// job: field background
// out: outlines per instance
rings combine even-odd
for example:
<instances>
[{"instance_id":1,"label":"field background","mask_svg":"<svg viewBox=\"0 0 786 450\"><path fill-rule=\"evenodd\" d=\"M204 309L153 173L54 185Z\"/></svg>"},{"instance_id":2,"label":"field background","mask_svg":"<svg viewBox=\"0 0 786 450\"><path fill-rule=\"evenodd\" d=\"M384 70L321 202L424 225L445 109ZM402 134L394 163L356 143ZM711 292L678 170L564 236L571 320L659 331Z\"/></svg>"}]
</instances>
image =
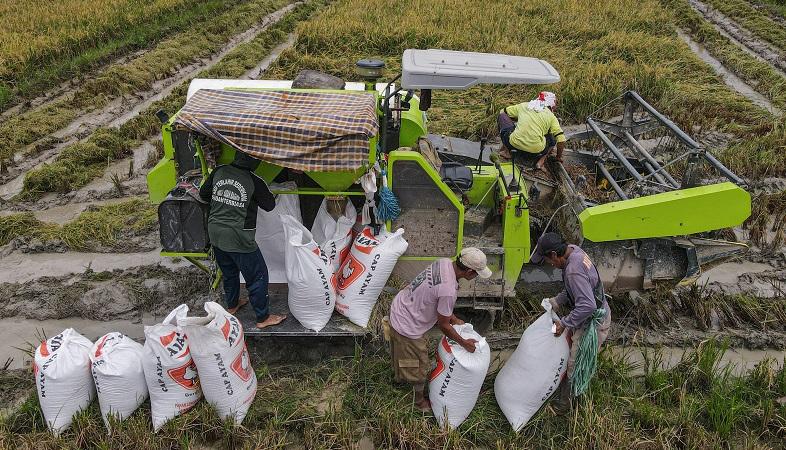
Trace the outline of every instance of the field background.
<instances>
[{"instance_id":1,"label":"field background","mask_svg":"<svg viewBox=\"0 0 786 450\"><path fill-rule=\"evenodd\" d=\"M204 402L153 435L147 402L132 418L106 432L95 404L77 418L71 430L56 438L46 432L29 370L0 369L0 448L425 448L782 448L786 437L786 301L781 283L786 277L786 122L786 7L781 0L657 0L594 2L584 0L484 1L434 0L315 0L293 3L286 0L112 0L101 3L67 0L44 5L30 0L8 0L0 4L0 260L0 324L72 319L145 321L183 301L199 309L208 279L189 267L159 265L156 209L146 201L145 174L161 155L159 108L174 114L183 104L191 78L293 78L301 69L316 69L354 81L354 61L372 56L386 61L389 76L398 72L405 48L433 48L517 54L548 59L561 74L563 81L550 87L559 97L558 115L564 125L578 125L589 114L632 88L695 137L751 183L754 211L748 223L731 233L752 245L751 254L738 265L757 268L733 285L700 286L686 291L655 290L639 298L615 298L614 351L604 351L592 387L571 415L561 417L545 407L519 435L511 430L494 399L492 368L472 414L457 431L440 430L432 418L413 411L409 389L392 384L388 359L376 329L372 343L350 356L306 364L255 364L260 391L242 428L222 423ZM473 139L496 136L496 112L503 106L532 98L541 86L481 86L463 92L435 91L429 131ZM537 313L539 303L523 290L501 317L500 330L515 338ZM776 352L746 372L728 364L730 353L745 346ZM760 97L757 104L691 48L694 43ZM43 260L61 258L84 273L36 269ZM86 305L87 293L113 296L112 306L97 312ZM691 349L668 368L662 366L673 346ZM771 296L743 288L772 280ZM383 295L374 317L382 315L392 299Z\"/></svg>"}]
</instances>

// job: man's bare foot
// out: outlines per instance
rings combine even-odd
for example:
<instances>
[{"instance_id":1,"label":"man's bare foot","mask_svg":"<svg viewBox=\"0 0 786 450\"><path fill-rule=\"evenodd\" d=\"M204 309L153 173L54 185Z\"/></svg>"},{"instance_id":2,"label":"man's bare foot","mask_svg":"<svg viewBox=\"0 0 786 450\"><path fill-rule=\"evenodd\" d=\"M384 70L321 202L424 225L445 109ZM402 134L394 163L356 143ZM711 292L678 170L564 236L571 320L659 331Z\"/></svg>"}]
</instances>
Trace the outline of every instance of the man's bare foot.
<instances>
[{"instance_id":1,"label":"man's bare foot","mask_svg":"<svg viewBox=\"0 0 786 450\"><path fill-rule=\"evenodd\" d=\"M227 312L234 315L238 310L250 302L248 300L242 301L243 300L239 301L238 305L232 308L227 308Z\"/></svg>"},{"instance_id":2,"label":"man's bare foot","mask_svg":"<svg viewBox=\"0 0 786 450\"><path fill-rule=\"evenodd\" d=\"M277 325L284 321L288 317L285 315L275 315L271 314L265 321L256 323L256 328L261 329L268 327Z\"/></svg>"},{"instance_id":3,"label":"man's bare foot","mask_svg":"<svg viewBox=\"0 0 786 450\"><path fill-rule=\"evenodd\" d=\"M512 159L510 151L503 145L500 149L498 155L504 160L508 161Z\"/></svg>"},{"instance_id":4,"label":"man's bare foot","mask_svg":"<svg viewBox=\"0 0 786 450\"><path fill-rule=\"evenodd\" d=\"M426 413L431 412L432 410L431 404L429 400L425 398L415 403L416 408L420 411Z\"/></svg>"}]
</instances>

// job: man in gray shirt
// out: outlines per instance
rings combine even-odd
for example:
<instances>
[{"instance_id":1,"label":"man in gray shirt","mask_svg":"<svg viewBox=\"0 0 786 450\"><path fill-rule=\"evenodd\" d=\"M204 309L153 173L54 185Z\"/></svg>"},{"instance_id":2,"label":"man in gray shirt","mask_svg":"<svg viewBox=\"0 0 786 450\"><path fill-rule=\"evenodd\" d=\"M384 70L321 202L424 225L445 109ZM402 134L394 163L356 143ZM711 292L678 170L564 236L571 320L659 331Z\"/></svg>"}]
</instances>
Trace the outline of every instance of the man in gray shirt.
<instances>
[{"instance_id":1,"label":"man in gray shirt","mask_svg":"<svg viewBox=\"0 0 786 450\"><path fill-rule=\"evenodd\" d=\"M562 380L557 393L555 408L560 414L569 411L571 406L570 383L573 374L579 343L595 310L602 307L606 312L598 327L598 345L601 346L608 336L611 324L611 313L597 269L586 253L579 246L566 244L558 233L548 232L540 237L530 262L538 265L544 261L562 270L564 289L550 301L556 312L563 317L555 322L557 337L567 330L567 338L570 348L566 377Z\"/></svg>"}]
</instances>

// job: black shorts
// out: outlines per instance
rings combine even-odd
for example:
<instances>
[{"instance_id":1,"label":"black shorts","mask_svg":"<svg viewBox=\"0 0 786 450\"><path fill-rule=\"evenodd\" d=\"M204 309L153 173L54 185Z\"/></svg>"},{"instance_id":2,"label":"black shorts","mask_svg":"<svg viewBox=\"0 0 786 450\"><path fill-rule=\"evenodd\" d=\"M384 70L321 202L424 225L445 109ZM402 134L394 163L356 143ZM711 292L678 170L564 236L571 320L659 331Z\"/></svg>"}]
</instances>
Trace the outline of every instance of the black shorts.
<instances>
[{"instance_id":1,"label":"black shorts","mask_svg":"<svg viewBox=\"0 0 786 450\"><path fill-rule=\"evenodd\" d=\"M528 167L534 167L538 160L543 156L547 154L554 145L556 145L556 139L550 134L545 135L546 143L545 147L540 153L535 153L519 150L510 143L510 136L515 129L515 127L509 127L501 130L500 133L501 140L505 147L509 149L516 163Z\"/></svg>"}]
</instances>

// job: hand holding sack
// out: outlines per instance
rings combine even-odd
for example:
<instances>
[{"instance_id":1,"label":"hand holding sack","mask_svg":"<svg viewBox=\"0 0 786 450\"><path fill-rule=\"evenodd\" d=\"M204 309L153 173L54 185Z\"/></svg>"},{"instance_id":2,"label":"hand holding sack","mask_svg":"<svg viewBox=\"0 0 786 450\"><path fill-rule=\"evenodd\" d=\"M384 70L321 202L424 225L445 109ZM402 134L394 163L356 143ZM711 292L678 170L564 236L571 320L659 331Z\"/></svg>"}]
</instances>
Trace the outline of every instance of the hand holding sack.
<instances>
[{"instance_id":1,"label":"hand holding sack","mask_svg":"<svg viewBox=\"0 0 786 450\"><path fill-rule=\"evenodd\" d=\"M370 227L365 227L361 233L355 238L348 256L343 260L333 279L333 283L337 293L336 310L354 323L365 328L368 324L375 304L396 264L399 257L407 250L408 244L403 236L404 230L400 228L394 234L383 229L378 236L374 236Z\"/></svg>"},{"instance_id":2,"label":"hand holding sack","mask_svg":"<svg viewBox=\"0 0 786 450\"><path fill-rule=\"evenodd\" d=\"M318 332L328 323L335 306L335 294L330 283L330 278L332 271L328 256L314 241L310 232L299 222L293 217L286 215L281 216L286 239L285 252L285 261L288 284L288 304L291 314L306 328Z\"/></svg>"},{"instance_id":3,"label":"hand holding sack","mask_svg":"<svg viewBox=\"0 0 786 450\"><path fill-rule=\"evenodd\" d=\"M548 299L544 299L542 303L545 312L524 331L518 346L499 373L495 381L495 396L502 411L515 430L519 431L531 418L557 389L560 382L565 374L570 350L565 333L558 337L554 336L552 329L553 320L559 318L552 312L552 307Z\"/></svg>"},{"instance_id":4,"label":"hand holding sack","mask_svg":"<svg viewBox=\"0 0 786 450\"><path fill-rule=\"evenodd\" d=\"M440 426L447 424L452 428L457 428L469 416L476 402L490 364L490 349L484 337L475 332L471 324L452 326L464 339L473 339L477 341L475 352L471 354L460 345L445 336L441 339L437 349L437 366L430 375L429 394L433 412Z\"/></svg>"},{"instance_id":5,"label":"hand holding sack","mask_svg":"<svg viewBox=\"0 0 786 450\"><path fill-rule=\"evenodd\" d=\"M242 326L237 318L230 314L216 302L208 302L203 306L208 315L204 317L188 317L178 319L178 323L188 337L191 354L198 371L205 398L216 410L223 419L232 418L236 424L240 424L246 415L257 390L257 379L252 367L246 346Z\"/></svg>"},{"instance_id":6,"label":"hand holding sack","mask_svg":"<svg viewBox=\"0 0 786 450\"><path fill-rule=\"evenodd\" d=\"M158 431L167 421L191 409L202 397L202 392L196 366L193 362L187 337L176 323L187 316L188 309L187 305L180 305L169 314L161 324L145 327L144 332L146 340L143 349L143 366L145 377L150 395L151 413L154 431Z\"/></svg>"},{"instance_id":7,"label":"hand holding sack","mask_svg":"<svg viewBox=\"0 0 786 450\"><path fill-rule=\"evenodd\" d=\"M40 406L47 426L56 435L71 426L74 414L88 407L96 395L94 383L90 371L90 350L93 343L70 327L40 344L35 351L33 368Z\"/></svg>"},{"instance_id":8,"label":"hand holding sack","mask_svg":"<svg viewBox=\"0 0 786 450\"><path fill-rule=\"evenodd\" d=\"M121 421L129 417L148 397L148 390L142 365L143 346L130 338L118 332L111 332L99 338L93 346L89 354L91 365L91 371L95 384L102 418L108 428L110 414Z\"/></svg>"}]
</instances>

